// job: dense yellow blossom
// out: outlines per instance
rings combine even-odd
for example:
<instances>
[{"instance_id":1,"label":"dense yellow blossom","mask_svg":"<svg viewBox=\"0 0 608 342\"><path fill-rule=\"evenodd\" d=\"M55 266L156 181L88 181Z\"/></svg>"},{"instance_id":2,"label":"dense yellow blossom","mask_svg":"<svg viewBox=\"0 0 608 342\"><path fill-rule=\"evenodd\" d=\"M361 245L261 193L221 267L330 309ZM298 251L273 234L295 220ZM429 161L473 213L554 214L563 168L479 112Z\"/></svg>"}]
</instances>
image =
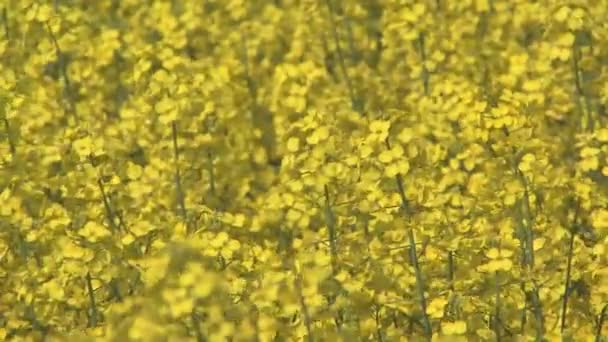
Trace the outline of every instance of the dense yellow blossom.
<instances>
[{"instance_id":1,"label":"dense yellow blossom","mask_svg":"<svg viewBox=\"0 0 608 342\"><path fill-rule=\"evenodd\" d=\"M0 340L201 341L320 341L599 340L608 335L608 51L608 6L602 0L372 0L368 1L300 0L253 1L237 0L120 0L5 0L0 3Z\"/></svg>"}]
</instances>

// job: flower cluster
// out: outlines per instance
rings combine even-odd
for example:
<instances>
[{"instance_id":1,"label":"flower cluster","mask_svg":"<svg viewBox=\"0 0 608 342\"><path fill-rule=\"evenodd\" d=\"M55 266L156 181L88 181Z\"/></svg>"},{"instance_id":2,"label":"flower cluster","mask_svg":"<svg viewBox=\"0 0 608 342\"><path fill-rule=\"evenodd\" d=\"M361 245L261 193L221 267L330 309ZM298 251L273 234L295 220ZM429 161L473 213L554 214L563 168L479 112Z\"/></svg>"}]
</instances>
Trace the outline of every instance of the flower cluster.
<instances>
[{"instance_id":1,"label":"flower cluster","mask_svg":"<svg viewBox=\"0 0 608 342\"><path fill-rule=\"evenodd\" d=\"M599 340L608 334L608 65L608 8L602 0L398 0L343 1L333 0L217 1L5 0L0 8L0 340L93 339L104 341L258 341L453 340Z\"/></svg>"}]
</instances>

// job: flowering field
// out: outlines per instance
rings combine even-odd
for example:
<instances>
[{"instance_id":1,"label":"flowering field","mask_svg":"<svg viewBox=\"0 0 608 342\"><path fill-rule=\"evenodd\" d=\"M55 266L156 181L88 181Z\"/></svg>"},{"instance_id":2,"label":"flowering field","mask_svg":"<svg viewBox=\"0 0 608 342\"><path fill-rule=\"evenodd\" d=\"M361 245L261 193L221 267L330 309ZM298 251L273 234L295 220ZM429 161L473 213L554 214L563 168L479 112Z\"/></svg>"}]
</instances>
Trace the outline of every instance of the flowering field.
<instances>
[{"instance_id":1,"label":"flowering field","mask_svg":"<svg viewBox=\"0 0 608 342\"><path fill-rule=\"evenodd\" d=\"M0 340L33 341L462 341L600 341L608 332L608 98L608 4L602 0L254 0L2 0L0 11Z\"/></svg>"}]
</instances>

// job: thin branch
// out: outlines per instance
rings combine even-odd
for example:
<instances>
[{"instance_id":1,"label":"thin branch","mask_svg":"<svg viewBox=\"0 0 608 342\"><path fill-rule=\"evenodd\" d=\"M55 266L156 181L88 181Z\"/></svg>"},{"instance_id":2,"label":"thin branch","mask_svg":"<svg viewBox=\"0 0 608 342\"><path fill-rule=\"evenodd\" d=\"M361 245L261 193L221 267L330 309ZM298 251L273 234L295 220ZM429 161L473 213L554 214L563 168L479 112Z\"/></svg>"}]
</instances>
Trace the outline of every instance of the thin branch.
<instances>
[{"instance_id":1,"label":"thin branch","mask_svg":"<svg viewBox=\"0 0 608 342\"><path fill-rule=\"evenodd\" d=\"M199 320L194 310L191 313L191 318L197 342L204 342L207 340L206 339L202 333Z\"/></svg>"},{"instance_id":2,"label":"thin branch","mask_svg":"<svg viewBox=\"0 0 608 342\"><path fill-rule=\"evenodd\" d=\"M448 250L448 276L449 288L453 293L454 289L454 252L450 250L449 252Z\"/></svg>"},{"instance_id":3,"label":"thin branch","mask_svg":"<svg viewBox=\"0 0 608 342\"><path fill-rule=\"evenodd\" d=\"M334 82L338 82L338 78L334 69L333 60L333 56L330 54L327 40L324 31L321 35L321 43L324 54L324 63L326 70L329 74Z\"/></svg>"},{"instance_id":4,"label":"thin branch","mask_svg":"<svg viewBox=\"0 0 608 342\"><path fill-rule=\"evenodd\" d=\"M416 284L421 309L423 317L423 323L425 334L428 338L432 338L432 328L427 311L427 304L425 294L425 284L418 258L416 247L416 242L413 227L407 227L409 240L411 248L409 248L409 256L415 270ZM401 207L403 213L406 218L411 215L408 201L405 193L402 176L401 174L397 174L395 177L398 189L402 204ZM387 149L390 149L390 144L387 137L386 142Z\"/></svg>"},{"instance_id":5,"label":"thin branch","mask_svg":"<svg viewBox=\"0 0 608 342\"><path fill-rule=\"evenodd\" d=\"M241 32L241 42L243 51L242 52L242 61L244 68L245 79L246 81L249 93L254 104L254 107L257 101L257 89L253 79L251 75L248 55L247 44L247 39L244 32Z\"/></svg>"},{"instance_id":6,"label":"thin branch","mask_svg":"<svg viewBox=\"0 0 608 342\"><path fill-rule=\"evenodd\" d=\"M576 94L578 97L577 106L579 110L582 120L586 116L588 120L586 128L589 132L593 130L593 119L591 111L589 98L585 92L584 81L581 76L580 61L581 55L581 51L575 42L572 47L572 67L573 71ZM583 100L586 107L587 108L583 108Z\"/></svg>"},{"instance_id":7,"label":"thin branch","mask_svg":"<svg viewBox=\"0 0 608 342\"><path fill-rule=\"evenodd\" d=\"M529 186L527 179L521 170L514 164L514 172L517 177L524 188L524 196L521 203L522 221L522 235L521 237L524 256L523 260L524 266L530 270L534 269L535 260L534 255L534 248L533 244L534 240L534 236L533 219L530 207ZM539 294L538 287L535 283L533 287L529 293L531 298L536 324L536 338L539 342L543 339L545 327L544 326L544 316Z\"/></svg>"},{"instance_id":8,"label":"thin branch","mask_svg":"<svg viewBox=\"0 0 608 342\"><path fill-rule=\"evenodd\" d=\"M3 120L7 136L7 139L11 155L14 157L16 153L16 146L11 133L10 124L8 120L5 115L5 117L3 117Z\"/></svg>"},{"instance_id":9,"label":"thin branch","mask_svg":"<svg viewBox=\"0 0 608 342\"><path fill-rule=\"evenodd\" d=\"M560 330L563 335L564 329L565 331L566 321L567 309L570 292L571 274L573 254L574 244L575 237L576 233L574 230L577 224L578 217L580 205L575 212L573 223L573 229L570 233L570 237L569 242L567 264L566 275L563 299L562 306L561 325Z\"/></svg>"},{"instance_id":10,"label":"thin branch","mask_svg":"<svg viewBox=\"0 0 608 342\"><path fill-rule=\"evenodd\" d=\"M525 331L525 327L527 322L527 318L528 302L527 296L525 296L524 301L524 306L522 310L522 313L520 321L520 334L522 334L523 335ZM522 291L525 295L526 292L526 288L525 283L523 280L521 283L521 287Z\"/></svg>"},{"instance_id":11,"label":"thin branch","mask_svg":"<svg viewBox=\"0 0 608 342\"><path fill-rule=\"evenodd\" d=\"M303 316L305 325L307 332L307 342L314 342L314 339L312 329L312 322L308 307L305 300L303 292L302 277L300 273L295 274L295 287L299 297Z\"/></svg>"},{"instance_id":12,"label":"thin branch","mask_svg":"<svg viewBox=\"0 0 608 342\"><path fill-rule=\"evenodd\" d=\"M425 40L425 36L423 32L422 31L419 35L418 40L418 45L420 57L422 61L422 81L423 85L424 93L427 97L429 94L429 81L430 75L428 70L425 64L426 62Z\"/></svg>"},{"instance_id":13,"label":"thin branch","mask_svg":"<svg viewBox=\"0 0 608 342\"><path fill-rule=\"evenodd\" d=\"M374 313L374 317L376 325L377 340L380 342L384 342L383 336L381 328L380 311L380 307L376 305L375 308Z\"/></svg>"},{"instance_id":14,"label":"thin branch","mask_svg":"<svg viewBox=\"0 0 608 342\"><path fill-rule=\"evenodd\" d=\"M109 284L110 287L111 299L115 299L119 302L121 302L123 301L123 297L120 291L120 289L117 282L118 282L116 278L112 278Z\"/></svg>"},{"instance_id":15,"label":"thin branch","mask_svg":"<svg viewBox=\"0 0 608 342\"><path fill-rule=\"evenodd\" d=\"M49 332L49 327L43 324L37 317L35 310L34 299L32 299L31 304L26 307L24 317L31 324L33 329L41 333L42 341L46 340L46 338Z\"/></svg>"},{"instance_id":16,"label":"thin branch","mask_svg":"<svg viewBox=\"0 0 608 342\"><path fill-rule=\"evenodd\" d=\"M175 179L176 195L178 203L179 213L185 222L187 215L187 210L185 204L185 198L183 190L181 181L181 177L179 165L179 154L178 139L177 126L176 121L172 121L172 132L174 155L175 175Z\"/></svg>"},{"instance_id":17,"label":"thin branch","mask_svg":"<svg viewBox=\"0 0 608 342\"><path fill-rule=\"evenodd\" d=\"M109 199L107 196L102 179L98 177L98 186L102 195L102 198L106 215L106 218L109 224L114 232L118 232L119 228L116 224L115 220L115 216L114 212L111 207Z\"/></svg>"},{"instance_id":18,"label":"thin branch","mask_svg":"<svg viewBox=\"0 0 608 342\"><path fill-rule=\"evenodd\" d=\"M501 288L499 280L499 275L498 270L495 274L495 307L494 320L494 324L493 324L497 342L502 342L502 333L499 326L499 322L501 321L500 311L501 313L501 299L500 295L501 291Z\"/></svg>"},{"instance_id":19,"label":"thin branch","mask_svg":"<svg viewBox=\"0 0 608 342\"><path fill-rule=\"evenodd\" d=\"M210 179L210 189L212 196L215 196L216 194L215 176L213 164L213 158L211 152L209 152L207 161L208 161L207 165Z\"/></svg>"},{"instance_id":20,"label":"thin branch","mask_svg":"<svg viewBox=\"0 0 608 342\"><path fill-rule=\"evenodd\" d=\"M355 61L356 64L359 60L359 55L360 55L355 45L351 19L347 17L345 20L345 24L347 32L348 44L350 52L350 58Z\"/></svg>"},{"instance_id":21,"label":"thin branch","mask_svg":"<svg viewBox=\"0 0 608 342\"><path fill-rule=\"evenodd\" d=\"M336 24L335 12L331 0L325 0L326 5L328 9L330 22L332 27L332 34L336 48L336 52L338 56L338 63L344 77L351 102L352 109L362 114L363 109L358 100L355 94L354 87L346 66L344 53L341 46L337 22Z\"/></svg>"},{"instance_id":22,"label":"thin branch","mask_svg":"<svg viewBox=\"0 0 608 342\"><path fill-rule=\"evenodd\" d=\"M89 322L88 326L93 327L97 326L98 320L98 311L95 298L94 295L94 291L92 285L92 280L90 274L90 272L87 272L86 277L86 284L90 305Z\"/></svg>"},{"instance_id":23,"label":"thin branch","mask_svg":"<svg viewBox=\"0 0 608 342\"><path fill-rule=\"evenodd\" d=\"M603 324L608 312L608 304L606 304L603 308L598 318L598 322L596 332L595 342L599 342L602 340L602 336Z\"/></svg>"},{"instance_id":24,"label":"thin branch","mask_svg":"<svg viewBox=\"0 0 608 342\"><path fill-rule=\"evenodd\" d=\"M55 48L57 63L61 72L61 74L64 80L64 90L65 94L68 99L69 107L70 105L69 111L74 115L74 119L78 122L78 117L76 109L75 96L72 85L71 80L68 75L67 70L67 57L62 51L49 23L46 21L46 27L49 34L52 42Z\"/></svg>"},{"instance_id":25,"label":"thin branch","mask_svg":"<svg viewBox=\"0 0 608 342\"><path fill-rule=\"evenodd\" d=\"M329 190L327 185L324 186L325 202L325 206L324 208L326 225L328 226L330 250L332 263L332 273L336 275L337 257L337 243L336 220L330 202L329 194Z\"/></svg>"},{"instance_id":26,"label":"thin branch","mask_svg":"<svg viewBox=\"0 0 608 342\"><path fill-rule=\"evenodd\" d=\"M3 7L2 12L2 17L6 40L9 41L10 39L10 32L8 18L8 12L6 7Z\"/></svg>"}]
</instances>

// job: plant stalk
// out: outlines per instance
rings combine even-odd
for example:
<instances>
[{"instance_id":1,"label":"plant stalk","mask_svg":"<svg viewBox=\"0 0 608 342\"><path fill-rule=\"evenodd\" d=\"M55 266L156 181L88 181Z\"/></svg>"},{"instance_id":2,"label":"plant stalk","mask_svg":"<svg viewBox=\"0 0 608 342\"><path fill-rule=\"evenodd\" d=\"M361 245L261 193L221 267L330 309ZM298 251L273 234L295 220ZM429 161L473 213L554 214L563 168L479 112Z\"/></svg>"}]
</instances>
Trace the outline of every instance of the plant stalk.
<instances>
[{"instance_id":1,"label":"plant stalk","mask_svg":"<svg viewBox=\"0 0 608 342\"><path fill-rule=\"evenodd\" d=\"M602 340L602 336L603 324L608 313L608 304L606 304L603 308L598 318L598 321L596 333L595 342L601 342Z\"/></svg>"},{"instance_id":2,"label":"plant stalk","mask_svg":"<svg viewBox=\"0 0 608 342\"><path fill-rule=\"evenodd\" d=\"M425 36L423 32L420 32L418 39L418 45L420 57L422 61L422 75L421 75L423 86L425 96L428 96L430 92L429 85L430 74L425 64L427 59L425 47Z\"/></svg>"},{"instance_id":3,"label":"plant stalk","mask_svg":"<svg viewBox=\"0 0 608 342\"><path fill-rule=\"evenodd\" d=\"M338 56L338 63L344 77L351 102L352 109L358 112L362 115L362 111L363 109L358 100L355 94L354 87L346 66L344 53L341 46L339 34L335 16L335 11L333 7L332 0L325 0L326 5L328 9L329 15L330 23L332 27L332 34L336 48L336 52Z\"/></svg>"},{"instance_id":4,"label":"plant stalk","mask_svg":"<svg viewBox=\"0 0 608 342\"><path fill-rule=\"evenodd\" d=\"M90 274L90 272L87 272L86 277L86 283L89 300L90 304L89 323L89 327L93 327L97 326L98 320L98 311L95 298L94 295L94 291L92 285L92 280Z\"/></svg>"},{"instance_id":5,"label":"plant stalk","mask_svg":"<svg viewBox=\"0 0 608 342\"><path fill-rule=\"evenodd\" d=\"M182 218L185 222L187 216L187 212L185 202L184 194L182 186L180 170L179 165L179 154L178 139L177 126L176 121L172 121L172 133L174 154L175 172L175 176L176 196L178 203L178 213Z\"/></svg>"},{"instance_id":6,"label":"plant stalk","mask_svg":"<svg viewBox=\"0 0 608 342\"><path fill-rule=\"evenodd\" d=\"M11 133L10 124L7 118L5 117L4 116L3 120L7 137L8 144L9 146L9 150L12 156L14 157L16 153L16 147Z\"/></svg>"},{"instance_id":7,"label":"plant stalk","mask_svg":"<svg viewBox=\"0 0 608 342\"><path fill-rule=\"evenodd\" d=\"M502 333L499 324L501 320L500 311L501 313L501 298L500 294L501 292L501 288L499 280L499 274L497 270L495 273L495 307L494 320L494 324L493 324L497 342L502 342Z\"/></svg>"},{"instance_id":8,"label":"plant stalk","mask_svg":"<svg viewBox=\"0 0 608 342\"><path fill-rule=\"evenodd\" d=\"M410 246L409 251L409 257L413 265L415 272L417 290L419 299L419 303L422 313L422 317L425 334L429 340L432 336L432 326L427 311L427 304L425 294L425 284L421 268L419 262L416 247L416 240L412 226L407 227L408 233L408 238ZM401 211L406 218L409 218L410 212L409 203L405 194L402 175L398 173L395 178L401 200ZM388 137L385 142L388 149L391 149Z\"/></svg>"},{"instance_id":9,"label":"plant stalk","mask_svg":"<svg viewBox=\"0 0 608 342\"><path fill-rule=\"evenodd\" d=\"M109 199L106 194L102 179L101 178L98 178L98 186L102 195L102 198L106 215L106 218L109 224L113 231L114 232L118 232L121 228L116 224L115 220L115 216L114 212L111 207Z\"/></svg>"},{"instance_id":10,"label":"plant stalk","mask_svg":"<svg viewBox=\"0 0 608 342\"><path fill-rule=\"evenodd\" d=\"M521 209L522 215L521 219L522 231L522 246L524 254L524 267L531 271L534 269L535 260L534 255L534 248L533 244L534 240L533 219L530 207L529 186L527 179L521 170L515 164L514 171L519 180L524 188L524 197L521 203ZM531 299L536 323L536 341L543 341L545 331L544 322L544 316L542 306L539 295L538 287L534 285L530 292Z\"/></svg>"},{"instance_id":11,"label":"plant stalk","mask_svg":"<svg viewBox=\"0 0 608 342\"><path fill-rule=\"evenodd\" d=\"M570 231L570 237L569 241L567 262L566 277L564 287L564 292L562 304L561 324L560 331L563 334L566 324L566 319L568 302L570 293L571 275L572 264L574 243L575 237L575 233Z\"/></svg>"},{"instance_id":12,"label":"plant stalk","mask_svg":"<svg viewBox=\"0 0 608 342\"><path fill-rule=\"evenodd\" d=\"M49 23L46 21L46 27L48 31L55 49L56 56L58 65L64 82L64 91L69 103L69 111L73 116L77 123L78 121L78 116L76 108L76 100L71 81L67 71L67 64L68 64L66 55L62 51Z\"/></svg>"},{"instance_id":13,"label":"plant stalk","mask_svg":"<svg viewBox=\"0 0 608 342\"><path fill-rule=\"evenodd\" d=\"M329 240L331 257L332 269L332 273L335 275L337 271L337 242L336 221L334 213L331 206L329 195L329 190L327 185L324 186L325 204L324 210L325 212L325 219L328 230L329 236Z\"/></svg>"},{"instance_id":14,"label":"plant stalk","mask_svg":"<svg viewBox=\"0 0 608 342\"><path fill-rule=\"evenodd\" d=\"M10 32L8 18L8 11L6 7L3 7L2 12L2 17L6 40L9 41L10 39Z\"/></svg>"},{"instance_id":15,"label":"plant stalk","mask_svg":"<svg viewBox=\"0 0 608 342\"><path fill-rule=\"evenodd\" d=\"M307 342L314 342L314 339L312 329L312 322L310 314L309 309L306 303L303 292L303 287L302 282L303 282L301 274L298 272L295 276L295 285L299 298L305 325L307 332ZM295 266L294 269L295 271Z\"/></svg>"}]
</instances>

